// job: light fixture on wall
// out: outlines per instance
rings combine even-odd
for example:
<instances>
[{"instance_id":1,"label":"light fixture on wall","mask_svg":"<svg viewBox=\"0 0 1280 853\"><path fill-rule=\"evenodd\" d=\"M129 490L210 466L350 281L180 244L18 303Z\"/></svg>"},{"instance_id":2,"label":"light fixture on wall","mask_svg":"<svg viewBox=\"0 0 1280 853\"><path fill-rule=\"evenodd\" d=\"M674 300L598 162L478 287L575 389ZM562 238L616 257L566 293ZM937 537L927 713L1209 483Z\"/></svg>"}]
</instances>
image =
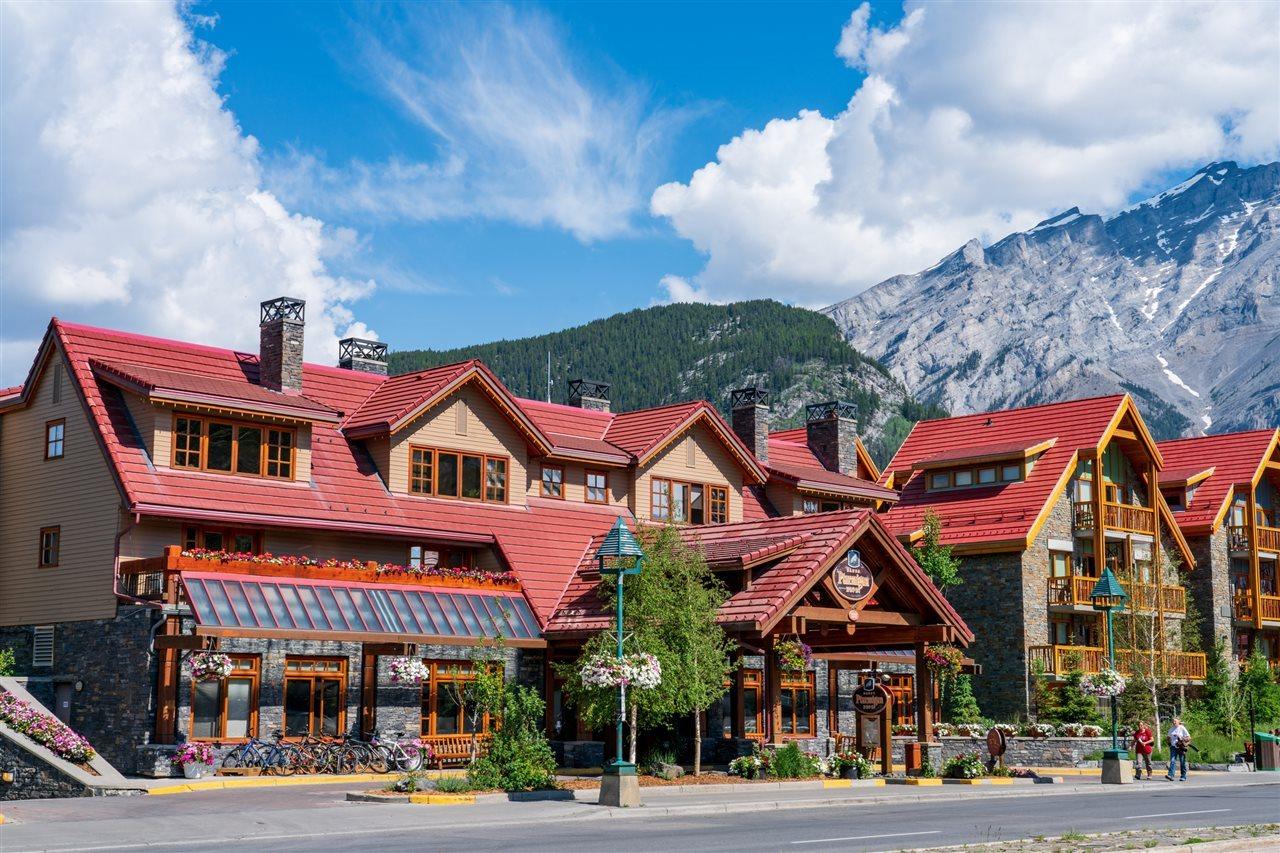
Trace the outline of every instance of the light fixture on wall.
<instances>
[{"instance_id":1,"label":"light fixture on wall","mask_svg":"<svg viewBox=\"0 0 1280 853\"><path fill-rule=\"evenodd\" d=\"M14 774L12 770L0 771L0 783L7 784L12 784L14 781Z\"/></svg>"}]
</instances>

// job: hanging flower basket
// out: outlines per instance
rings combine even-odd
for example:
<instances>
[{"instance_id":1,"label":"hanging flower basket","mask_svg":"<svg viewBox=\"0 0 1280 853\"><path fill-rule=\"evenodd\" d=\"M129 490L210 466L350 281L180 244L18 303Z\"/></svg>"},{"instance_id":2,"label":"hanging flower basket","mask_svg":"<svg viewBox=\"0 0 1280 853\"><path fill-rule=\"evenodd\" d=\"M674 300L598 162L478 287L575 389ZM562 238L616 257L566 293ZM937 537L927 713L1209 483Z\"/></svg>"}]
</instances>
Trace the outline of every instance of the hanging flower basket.
<instances>
[{"instance_id":1,"label":"hanging flower basket","mask_svg":"<svg viewBox=\"0 0 1280 853\"><path fill-rule=\"evenodd\" d=\"M428 680L430 671L428 665L419 659L408 657L390 657L388 661L388 673L393 684L402 685L417 686Z\"/></svg>"},{"instance_id":2,"label":"hanging flower basket","mask_svg":"<svg viewBox=\"0 0 1280 853\"><path fill-rule=\"evenodd\" d=\"M938 644L926 647L923 654L926 665L932 674L936 677L953 678L959 674L963 658L961 651L953 645L947 644Z\"/></svg>"},{"instance_id":3,"label":"hanging flower basket","mask_svg":"<svg viewBox=\"0 0 1280 853\"><path fill-rule=\"evenodd\" d=\"M775 651L780 668L788 672L804 672L812 663L812 649L797 637L781 641L775 647Z\"/></svg>"},{"instance_id":4,"label":"hanging flower basket","mask_svg":"<svg viewBox=\"0 0 1280 853\"><path fill-rule=\"evenodd\" d=\"M580 670L580 677L585 685L597 687L629 687L643 689L653 689L661 683L661 664L654 655L647 653L635 653L624 657L621 661L616 658L599 655L588 660Z\"/></svg>"},{"instance_id":5,"label":"hanging flower basket","mask_svg":"<svg viewBox=\"0 0 1280 853\"><path fill-rule=\"evenodd\" d=\"M1087 695L1103 698L1109 698L1116 697L1122 694L1126 686L1126 681L1120 673L1112 669L1106 669L1086 675L1081 679L1080 688Z\"/></svg>"},{"instance_id":6,"label":"hanging flower basket","mask_svg":"<svg viewBox=\"0 0 1280 853\"><path fill-rule=\"evenodd\" d=\"M216 652L194 652L186 659L185 666L187 674L193 681L212 681L228 677L233 672L233 662L228 655Z\"/></svg>"}]
</instances>

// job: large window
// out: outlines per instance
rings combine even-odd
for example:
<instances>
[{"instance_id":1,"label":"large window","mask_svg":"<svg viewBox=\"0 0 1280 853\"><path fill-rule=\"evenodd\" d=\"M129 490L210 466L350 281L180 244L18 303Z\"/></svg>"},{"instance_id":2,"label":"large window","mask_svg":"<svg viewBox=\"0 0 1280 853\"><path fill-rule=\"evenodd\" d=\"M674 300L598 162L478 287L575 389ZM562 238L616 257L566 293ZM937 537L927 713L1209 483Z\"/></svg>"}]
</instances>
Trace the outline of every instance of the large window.
<instances>
[{"instance_id":1,"label":"large window","mask_svg":"<svg viewBox=\"0 0 1280 853\"><path fill-rule=\"evenodd\" d=\"M286 736L297 737L308 735L335 737L345 731L347 660L335 658L287 658L286 663L284 689L284 719Z\"/></svg>"},{"instance_id":2,"label":"large window","mask_svg":"<svg viewBox=\"0 0 1280 853\"><path fill-rule=\"evenodd\" d=\"M564 499L564 470L562 466L543 463L541 467L540 494L544 497Z\"/></svg>"},{"instance_id":3,"label":"large window","mask_svg":"<svg viewBox=\"0 0 1280 853\"><path fill-rule=\"evenodd\" d=\"M258 424L240 423L179 415L174 417L172 467L282 479L293 479L295 461L296 434L293 429Z\"/></svg>"},{"instance_id":4,"label":"large window","mask_svg":"<svg viewBox=\"0 0 1280 853\"><path fill-rule=\"evenodd\" d=\"M608 499L608 475L605 471L587 470L585 474L585 498L588 503L606 503Z\"/></svg>"},{"instance_id":5,"label":"large window","mask_svg":"<svg viewBox=\"0 0 1280 853\"><path fill-rule=\"evenodd\" d=\"M495 721L487 714L479 712L469 701L468 688L476 677L467 662L453 661L427 661L431 676L422 685L421 730L422 735L482 734L490 731Z\"/></svg>"},{"instance_id":6,"label":"large window","mask_svg":"<svg viewBox=\"0 0 1280 853\"><path fill-rule=\"evenodd\" d=\"M725 523L728 519L728 489L722 486L689 483L661 478L652 478L651 483L651 518L656 521L683 523L698 525L706 523Z\"/></svg>"},{"instance_id":7,"label":"large window","mask_svg":"<svg viewBox=\"0 0 1280 853\"><path fill-rule=\"evenodd\" d=\"M450 450L413 446L410 450L410 467L409 488L411 493L431 496L478 501L505 503L507 499L508 458Z\"/></svg>"},{"instance_id":8,"label":"large window","mask_svg":"<svg viewBox=\"0 0 1280 853\"><path fill-rule=\"evenodd\" d=\"M55 567L59 565L60 555L60 526L53 526L40 529L38 567Z\"/></svg>"},{"instance_id":9,"label":"large window","mask_svg":"<svg viewBox=\"0 0 1280 853\"><path fill-rule=\"evenodd\" d=\"M261 552L261 534L257 531L241 529L188 526L183 529L183 550L203 549L213 551L224 551L238 553L257 554Z\"/></svg>"},{"instance_id":10,"label":"large window","mask_svg":"<svg viewBox=\"0 0 1280 853\"><path fill-rule=\"evenodd\" d=\"M763 674L761 670L753 669L743 670L743 705L744 737L754 739L761 739L764 735L762 691Z\"/></svg>"},{"instance_id":11,"label":"large window","mask_svg":"<svg viewBox=\"0 0 1280 853\"><path fill-rule=\"evenodd\" d=\"M59 419L46 423L45 459L53 459L62 458L64 454L65 420Z\"/></svg>"},{"instance_id":12,"label":"large window","mask_svg":"<svg viewBox=\"0 0 1280 853\"><path fill-rule=\"evenodd\" d=\"M234 655L232 659L233 673L224 679L194 682L192 686L192 707L190 733L192 740L232 740L258 736L258 701L260 666L258 656Z\"/></svg>"},{"instance_id":13,"label":"large window","mask_svg":"<svg viewBox=\"0 0 1280 853\"><path fill-rule=\"evenodd\" d=\"M813 671L800 674L783 673L781 683L781 702L782 734L799 737L811 737L815 731L815 683Z\"/></svg>"},{"instance_id":14,"label":"large window","mask_svg":"<svg viewBox=\"0 0 1280 853\"><path fill-rule=\"evenodd\" d=\"M440 567L453 568L472 568L474 564L474 549L458 548L444 548L437 546L412 545L409 549L408 558L408 565L415 569Z\"/></svg>"},{"instance_id":15,"label":"large window","mask_svg":"<svg viewBox=\"0 0 1280 853\"><path fill-rule=\"evenodd\" d=\"M1025 470L1022 462L1015 462L962 468L946 471L933 471L928 473L926 482L930 490L939 489L965 488L1021 481L1030 471L1032 463L1026 463Z\"/></svg>"}]
</instances>

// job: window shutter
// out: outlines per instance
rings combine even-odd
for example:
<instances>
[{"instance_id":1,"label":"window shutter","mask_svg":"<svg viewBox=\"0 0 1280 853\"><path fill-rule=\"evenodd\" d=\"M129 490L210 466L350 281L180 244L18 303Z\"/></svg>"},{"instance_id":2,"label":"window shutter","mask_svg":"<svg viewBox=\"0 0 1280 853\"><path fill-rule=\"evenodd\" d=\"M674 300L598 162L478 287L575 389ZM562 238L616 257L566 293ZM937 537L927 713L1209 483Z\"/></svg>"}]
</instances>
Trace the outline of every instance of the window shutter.
<instances>
[{"instance_id":1,"label":"window shutter","mask_svg":"<svg viewBox=\"0 0 1280 853\"><path fill-rule=\"evenodd\" d=\"M33 667L52 667L54 660L54 626L33 626L33 656L32 663Z\"/></svg>"}]
</instances>

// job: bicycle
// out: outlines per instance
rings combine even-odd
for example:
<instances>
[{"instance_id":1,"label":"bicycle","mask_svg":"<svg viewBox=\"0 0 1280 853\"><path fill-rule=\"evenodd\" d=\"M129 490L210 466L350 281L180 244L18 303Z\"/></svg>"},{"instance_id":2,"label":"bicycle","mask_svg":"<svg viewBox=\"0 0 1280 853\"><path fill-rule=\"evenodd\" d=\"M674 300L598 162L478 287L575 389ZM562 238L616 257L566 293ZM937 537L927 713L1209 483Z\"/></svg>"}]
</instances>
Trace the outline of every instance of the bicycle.
<instances>
[{"instance_id":1,"label":"bicycle","mask_svg":"<svg viewBox=\"0 0 1280 853\"><path fill-rule=\"evenodd\" d=\"M370 741L374 747L382 752L389 769L393 769L399 772L410 772L419 770L424 764L424 753L427 748L418 738L402 740L382 740L375 734Z\"/></svg>"},{"instance_id":2,"label":"bicycle","mask_svg":"<svg viewBox=\"0 0 1280 853\"><path fill-rule=\"evenodd\" d=\"M223 768L259 768L265 773L290 776L297 772L302 763L301 753L296 747L283 741L283 734L276 730L273 743L253 737L232 749L223 759L222 764Z\"/></svg>"}]
</instances>

